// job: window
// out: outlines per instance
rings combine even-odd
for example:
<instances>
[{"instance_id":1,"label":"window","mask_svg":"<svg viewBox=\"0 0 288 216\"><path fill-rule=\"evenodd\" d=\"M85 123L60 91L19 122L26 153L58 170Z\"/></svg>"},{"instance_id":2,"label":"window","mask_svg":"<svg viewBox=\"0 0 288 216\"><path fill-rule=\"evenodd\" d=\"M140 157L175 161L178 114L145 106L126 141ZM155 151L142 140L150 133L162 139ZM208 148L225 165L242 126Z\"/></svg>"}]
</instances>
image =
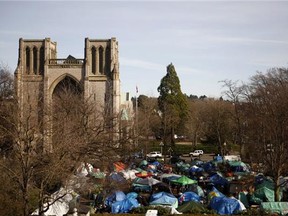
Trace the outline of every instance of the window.
<instances>
[{"instance_id":1,"label":"window","mask_svg":"<svg viewBox=\"0 0 288 216\"><path fill-rule=\"evenodd\" d=\"M104 51L103 47L100 47L99 50L99 71L102 75L104 72Z\"/></svg>"},{"instance_id":2,"label":"window","mask_svg":"<svg viewBox=\"0 0 288 216\"><path fill-rule=\"evenodd\" d=\"M28 74L29 74L30 68L30 49L28 46L26 49L26 69Z\"/></svg>"},{"instance_id":3,"label":"window","mask_svg":"<svg viewBox=\"0 0 288 216\"><path fill-rule=\"evenodd\" d=\"M40 50L40 70L39 68L40 72L39 70L40 73L38 74L44 74L44 54L45 56L44 51L44 47L41 47Z\"/></svg>"},{"instance_id":4,"label":"window","mask_svg":"<svg viewBox=\"0 0 288 216\"><path fill-rule=\"evenodd\" d=\"M96 48L94 47L92 47L92 51L91 49L92 55L91 61L92 65L92 73L95 74L96 74Z\"/></svg>"},{"instance_id":5,"label":"window","mask_svg":"<svg viewBox=\"0 0 288 216\"><path fill-rule=\"evenodd\" d=\"M38 64L37 57L38 51L36 47L34 47L33 50L33 73L36 74L37 74L38 70L37 72L37 62Z\"/></svg>"}]
</instances>

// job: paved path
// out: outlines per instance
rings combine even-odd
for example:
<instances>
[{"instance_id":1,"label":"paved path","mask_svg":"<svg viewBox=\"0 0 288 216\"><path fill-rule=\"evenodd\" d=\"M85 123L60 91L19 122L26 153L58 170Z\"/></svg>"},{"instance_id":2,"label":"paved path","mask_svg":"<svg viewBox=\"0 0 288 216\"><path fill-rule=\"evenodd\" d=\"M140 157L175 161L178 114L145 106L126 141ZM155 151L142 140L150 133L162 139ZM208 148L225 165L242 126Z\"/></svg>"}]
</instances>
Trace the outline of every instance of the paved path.
<instances>
[{"instance_id":1,"label":"paved path","mask_svg":"<svg viewBox=\"0 0 288 216\"><path fill-rule=\"evenodd\" d=\"M203 161L208 161L213 160L214 154L203 154L200 158L198 157L193 157L192 159L198 159L198 158ZM185 155L181 156L181 159L185 159L186 162L191 162L191 158L189 155Z\"/></svg>"}]
</instances>

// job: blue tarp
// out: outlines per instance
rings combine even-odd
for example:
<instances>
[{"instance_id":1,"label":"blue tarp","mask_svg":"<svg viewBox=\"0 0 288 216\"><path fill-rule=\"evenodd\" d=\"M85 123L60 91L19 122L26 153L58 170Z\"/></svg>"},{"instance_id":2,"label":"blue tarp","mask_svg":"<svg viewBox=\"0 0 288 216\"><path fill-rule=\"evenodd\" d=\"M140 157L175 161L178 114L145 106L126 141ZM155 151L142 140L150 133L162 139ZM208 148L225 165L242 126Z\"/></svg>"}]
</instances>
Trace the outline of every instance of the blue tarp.
<instances>
[{"instance_id":1,"label":"blue tarp","mask_svg":"<svg viewBox=\"0 0 288 216\"><path fill-rule=\"evenodd\" d=\"M228 183L228 180L217 173L213 174L213 175L209 177L210 182L214 184L215 185L219 185L223 186L228 185L229 181Z\"/></svg>"},{"instance_id":2,"label":"blue tarp","mask_svg":"<svg viewBox=\"0 0 288 216\"><path fill-rule=\"evenodd\" d=\"M211 172L216 170L216 168L215 164L214 164L211 162L206 162L208 163L204 163L202 167L203 167L206 172Z\"/></svg>"},{"instance_id":3,"label":"blue tarp","mask_svg":"<svg viewBox=\"0 0 288 216\"><path fill-rule=\"evenodd\" d=\"M125 193L124 193L121 191L117 191L107 197L105 201L105 205L110 206L111 206L113 202L117 201L121 201L125 199L126 197Z\"/></svg>"},{"instance_id":4,"label":"blue tarp","mask_svg":"<svg viewBox=\"0 0 288 216\"><path fill-rule=\"evenodd\" d=\"M193 166L189 169L189 174L194 173L192 172L196 173L198 172L202 172L205 170L201 167Z\"/></svg>"},{"instance_id":5,"label":"blue tarp","mask_svg":"<svg viewBox=\"0 0 288 216\"><path fill-rule=\"evenodd\" d=\"M180 205L181 204L184 202L192 201L199 202L200 202L200 196L197 194L193 192L189 192L191 191L187 192L184 192L183 195L182 193L178 199Z\"/></svg>"},{"instance_id":6,"label":"blue tarp","mask_svg":"<svg viewBox=\"0 0 288 216\"><path fill-rule=\"evenodd\" d=\"M240 211L241 211L241 207L239 202L237 199L229 198L224 196L221 196L217 197L213 197L209 205L212 209L216 210L217 213L221 215L228 215L235 214Z\"/></svg>"},{"instance_id":7,"label":"blue tarp","mask_svg":"<svg viewBox=\"0 0 288 216\"><path fill-rule=\"evenodd\" d=\"M178 199L173 195L169 193L164 192L160 192L158 193L152 194L151 198L150 199L150 205L169 205L175 208L179 207L178 206Z\"/></svg>"},{"instance_id":8,"label":"blue tarp","mask_svg":"<svg viewBox=\"0 0 288 216\"><path fill-rule=\"evenodd\" d=\"M112 203L111 208L111 212L115 214L116 213L126 213L130 211L132 209L140 206L140 205L136 199L134 198L126 198L124 199L125 200L119 201Z\"/></svg>"},{"instance_id":9,"label":"blue tarp","mask_svg":"<svg viewBox=\"0 0 288 216\"><path fill-rule=\"evenodd\" d=\"M104 204L111 207L111 212L114 213L125 213L129 212L132 208L139 207L140 204L138 202L136 198L138 197L137 193L129 193L126 195L121 191L116 191L111 195L107 197Z\"/></svg>"},{"instance_id":10,"label":"blue tarp","mask_svg":"<svg viewBox=\"0 0 288 216\"><path fill-rule=\"evenodd\" d=\"M119 173L115 172L114 172L108 176L108 178L110 181L114 181L118 183L125 184L127 182L125 178Z\"/></svg>"}]
</instances>

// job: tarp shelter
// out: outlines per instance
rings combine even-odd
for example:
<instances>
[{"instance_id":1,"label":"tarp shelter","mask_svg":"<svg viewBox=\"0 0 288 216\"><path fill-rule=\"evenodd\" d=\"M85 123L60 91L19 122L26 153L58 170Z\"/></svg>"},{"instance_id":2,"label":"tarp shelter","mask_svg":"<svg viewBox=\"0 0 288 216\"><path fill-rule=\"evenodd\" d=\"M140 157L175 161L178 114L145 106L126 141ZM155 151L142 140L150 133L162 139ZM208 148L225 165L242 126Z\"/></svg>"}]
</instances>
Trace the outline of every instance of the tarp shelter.
<instances>
[{"instance_id":1,"label":"tarp shelter","mask_svg":"<svg viewBox=\"0 0 288 216\"><path fill-rule=\"evenodd\" d=\"M189 213L200 212L200 213L206 210L207 210L203 205L197 202L192 201L188 201L190 202L187 202L177 208L178 211L184 213Z\"/></svg>"},{"instance_id":2,"label":"tarp shelter","mask_svg":"<svg viewBox=\"0 0 288 216\"><path fill-rule=\"evenodd\" d=\"M194 166L194 165L199 166L203 165L205 163L203 161L199 160L193 160L192 162L191 160L191 165Z\"/></svg>"},{"instance_id":3,"label":"tarp shelter","mask_svg":"<svg viewBox=\"0 0 288 216\"><path fill-rule=\"evenodd\" d=\"M148 165L148 164L147 160L144 160L140 162L139 167L141 168L142 166L142 168Z\"/></svg>"},{"instance_id":4,"label":"tarp shelter","mask_svg":"<svg viewBox=\"0 0 288 216\"><path fill-rule=\"evenodd\" d=\"M209 206L217 212L218 214L223 215L229 215L238 213L241 209L240 203L237 199L229 198L224 196L221 196L217 197L213 197L210 202Z\"/></svg>"},{"instance_id":5,"label":"tarp shelter","mask_svg":"<svg viewBox=\"0 0 288 216\"><path fill-rule=\"evenodd\" d=\"M217 172L218 173L213 174L209 177L209 181L215 185L216 187L219 186L223 187L227 186L229 182L228 181L227 179L223 177L221 173Z\"/></svg>"},{"instance_id":6,"label":"tarp shelter","mask_svg":"<svg viewBox=\"0 0 288 216\"><path fill-rule=\"evenodd\" d=\"M117 191L108 196L105 200L105 205L107 206L111 206L113 202L117 201L121 201L125 199L126 197L125 193L121 191Z\"/></svg>"},{"instance_id":7,"label":"tarp shelter","mask_svg":"<svg viewBox=\"0 0 288 216\"><path fill-rule=\"evenodd\" d=\"M127 183L126 179L119 173L114 172L112 173L108 176L108 180L110 181L114 181L118 183L123 184Z\"/></svg>"},{"instance_id":8,"label":"tarp shelter","mask_svg":"<svg viewBox=\"0 0 288 216\"><path fill-rule=\"evenodd\" d=\"M182 176L174 173L170 173L168 174L162 174L160 177L160 181L162 181L166 183L170 183L170 181L175 180L181 177Z\"/></svg>"},{"instance_id":9,"label":"tarp shelter","mask_svg":"<svg viewBox=\"0 0 288 216\"><path fill-rule=\"evenodd\" d=\"M260 209L266 212L271 213L276 213L280 215L287 215L288 213L288 202L262 202L260 206Z\"/></svg>"},{"instance_id":10,"label":"tarp shelter","mask_svg":"<svg viewBox=\"0 0 288 216\"><path fill-rule=\"evenodd\" d=\"M181 203L191 201L200 202L200 196L193 192L188 191L183 193L179 196L178 200L179 204L183 204Z\"/></svg>"},{"instance_id":11,"label":"tarp shelter","mask_svg":"<svg viewBox=\"0 0 288 216\"><path fill-rule=\"evenodd\" d=\"M114 162L113 165L114 171L119 172L125 169L126 167L126 165L124 163L120 162Z\"/></svg>"},{"instance_id":12,"label":"tarp shelter","mask_svg":"<svg viewBox=\"0 0 288 216\"><path fill-rule=\"evenodd\" d=\"M69 211L69 202L73 200L73 196L69 193L63 188L62 188L51 196L55 199L60 197L63 196L63 197L58 200L54 203L49 203L50 207L49 208L44 214L46 216L53 215L57 216L61 216L65 214ZM32 213L32 215L38 215L39 213L39 208ZM44 203L44 208L48 206L48 203L46 203L45 205ZM65 195L63 194L68 193ZM71 192L72 194L72 191Z\"/></svg>"},{"instance_id":13,"label":"tarp shelter","mask_svg":"<svg viewBox=\"0 0 288 216\"><path fill-rule=\"evenodd\" d=\"M184 173L188 172L190 168L190 164L186 163L180 162L178 163L176 163L177 170L183 173Z\"/></svg>"},{"instance_id":14,"label":"tarp shelter","mask_svg":"<svg viewBox=\"0 0 288 216\"><path fill-rule=\"evenodd\" d=\"M208 200L209 202L212 198L217 197L222 197L226 196L223 194L214 187L213 187L209 193L208 194Z\"/></svg>"},{"instance_id":15,"label":"tarp shelter","mask_svg":"<svg viewBox=\"0 0 288 216\"><path fill-rule=\"evenodd\" d=\"M175 196L170 193L163 192L159 192L159 193L152 194L149 205L169 205L175 208L179 207L178 206L178 200Z\"/></svg>"},{"instance_id":16,"label":"tarp shelter","mask_svg":"<svg viewBox=\"0 0 288 216\"><path fill-rule=\"evenodd\" d=\"M145 178L137 178L132 182L138 184L147 185L151 186L156 184L160 182L159 180L155 179L152 177L149 177Z\"/></svg>"},{"instance_id":17,"label":"tarp shelter","mask_svg":"<svg viewBox=\"0 0 288 216\"><path fill-rule=\"evenodd\" d=\"M119 192L119 191L115 193L115 200L110 200L109 205L111 208L111 212L114 213L126 213L130 211L132 209L140 206L135 196L135 193L131 194L127 194L127 197L123 192Z\"/></svg>"},{"instance_id":18,"label":"tarp shelter","mask_svg":"<svg viewBox=\"0 0 288 216\"><path fill-rule=\"evenodd\" d=\"M232 172L249 172L249 169L248 164L247 166L244 162L240 161L228 161L228 163Z\"/></svg>"},{"instance_id":19,"label":"tarp shelter","mask_svg":"<svg viewBox=\"0 0 288 216\"><path fill-rule=\"evenodd\" d=\"M183 186L198 183L196 182L198 181L194 180L191 179L186 176L183 176L175 180L170 181L176 184L182 185Z\"/></svg>"},{"instance_id":20,"label":"tarp shelter","mask_svg":"<svg viewBox=\"0 0 288 216\"><path fill-rule=\"evenodd\" d=\"M144 171L140 172L135 174L135 175L140 178L144 178L153 176L154 175L150 172Z\"/></svg>"},{"instance_id":21,"label":"tarp shelter","mask_svg":"<svg viewBox=\"0 0 288 216\"><path fill-rule=\"evenodd\" d=\"M121 173L122 173L124 178L127 180L132 179L130 180L134 180L136 177L136 175L135 174L139 172L136 170L122 170Z\"/></svg>"},{"instance_id":22,"label":"tarp shelter","mask_svg":"<svg viewBox=\"0 0 288 216\"><path fill-rule=\"evenodd\" d=\"M255 189L254 196L260 199L265 202L273 202L275 201L274 190L272 190L267 187L264 187L260 188L256 190Z\"/></svg>"},{"instance_id":23,"label":"tarp shelter","mask_svg":"<svg viewBox=\"0 0 288 216\"><path fill-rule=\"evenodd\" d=\"M189 174L202 172L205 170L201 167L199 167L195 165L193 165L189 170Z\"/></svg>"},{"instance_id":24,"label":"tarp shelter","mask_svg":"<svg viewBox=\"0 0 288 216\"><path fill-rule=\"evenodd\" d=\"M208 173L212 172L216 170L216 165L212 162L211 161L209 162L204 163L202 167L203 167L204 171L208 172Z\"/></svg>"},{"instance_id":25,"label":"tarp shelter","mask_svg":"<svg viewBox=\"0 0 288 216\"><path fill-rule=\"evenodd\" d=\"M189 185L187 188L187 191L191 191L196 193L198 196L203 197L204 197L204 192L202 188L198 185L196 184L191 184L193 185Z\"/></svg>"}]
</instances>

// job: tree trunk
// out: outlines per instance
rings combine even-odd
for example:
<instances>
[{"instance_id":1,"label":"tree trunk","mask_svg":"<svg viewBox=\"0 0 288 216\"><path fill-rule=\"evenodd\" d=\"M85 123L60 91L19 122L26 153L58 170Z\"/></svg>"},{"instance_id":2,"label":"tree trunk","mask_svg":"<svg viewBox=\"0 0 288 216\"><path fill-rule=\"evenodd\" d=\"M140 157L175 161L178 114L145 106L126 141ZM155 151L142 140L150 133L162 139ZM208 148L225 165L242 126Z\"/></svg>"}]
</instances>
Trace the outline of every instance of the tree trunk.
<instances>
[{"instance_id":1,"label":"tree trunk","mask_svg":"<svg viewBox=\"0 0 288 216\"><path fill-rule=\"evenodd\" d=\"M29 204L28 191L26 187L23 192L24 205L23 208L23 216L29 216Z\"/></svg>"},{"instance_id":2,"label":"tree trunk","mask_svg":"<svg viewBox=\"0 0 288 216\"><path fill-rule=\"evenodd\" d=\"M275 195L273 196L275 196L275 200L276 202L280 202L281 200L281 191L280 182L280 178L281 177L277 176L276 183L274 191Z\"/></svg>"}]
</instances>

